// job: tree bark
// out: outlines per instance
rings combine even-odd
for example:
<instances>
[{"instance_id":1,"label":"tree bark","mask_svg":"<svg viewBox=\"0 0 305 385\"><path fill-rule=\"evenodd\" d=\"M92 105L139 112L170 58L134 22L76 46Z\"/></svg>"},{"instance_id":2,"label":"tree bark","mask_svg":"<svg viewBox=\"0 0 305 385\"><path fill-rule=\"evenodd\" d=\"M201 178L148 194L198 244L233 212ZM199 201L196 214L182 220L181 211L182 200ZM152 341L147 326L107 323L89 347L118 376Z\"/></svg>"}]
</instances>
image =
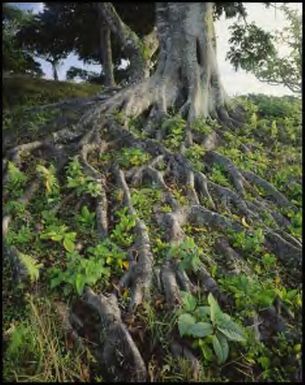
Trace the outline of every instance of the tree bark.
<instances>
[{"instance_id":1,"label":"tree bark","mask_svg":"<svg viewBox=\"0 0 305 385\"><path fill-rule=\"evenodd\" d=\"M111 32L108 25L105 22L102 15L100 11L100 7L97 7L99 15L100 25L99 33L100 39L100 56L102 68L102 71L105 77L105 85L110 87L115 85L115 81L113 71L112 53L111 40Z\"/></svg>"},{"instance_id":2,"label":"tree bark","mask_svg":"<svg viewBox=\"0 0 305 385\"><path fill-rule=\"evenodd\" d=\"M220 80L216 57L215 33L213 23L213 3L157 3L157 22L160 45L160 53L159 64L156 73L162 78L167 78L169 83L176 84L177 95L172 95L177 101L178 95L184 103L183 110L187 110L188 120L192 120L200 116L211 116L216 117L221 109L225 106L226 96ZM167 99L172 99L167 96Z\"/></svg>"},{"instance_id":3,"label":"tree bark","mask_svg":"<svg viewBox=\"0 0 305 385\"><path fill-rule=\"evenodd\" d=\"M145 77L145 61L143 49L143 44L139 38L120 18L112 4L107 2L102 2L97 5L101 14L108 25L110 30L116 37L118 39L123 51L130 59L131 64L130 67L130 82L133 83L139 82L141 80Z\"/></svg>"}]
</instances>

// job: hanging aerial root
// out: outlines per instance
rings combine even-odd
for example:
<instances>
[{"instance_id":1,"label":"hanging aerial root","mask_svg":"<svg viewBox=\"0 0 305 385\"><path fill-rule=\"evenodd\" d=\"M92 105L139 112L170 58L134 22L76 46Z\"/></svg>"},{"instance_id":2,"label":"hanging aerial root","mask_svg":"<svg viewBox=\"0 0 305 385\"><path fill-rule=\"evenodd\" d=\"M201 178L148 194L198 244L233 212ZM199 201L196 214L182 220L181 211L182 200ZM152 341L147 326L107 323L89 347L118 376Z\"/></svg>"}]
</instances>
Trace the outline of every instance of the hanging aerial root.
<instances>
[{"instance_id":1,"label":"hanging aerial root","mask_svg":"<svg viewBox=\"0 0 305 385\"><path fill-rule=\"evenodd\" d=\"M103 350L101 356L103 361L103 365L107 370L108 374L117 381L137 382L141 381L145 382L147 377L147 373L144 361L126 326L122 321L120 312L116 296L112 294L108 297L101 294L97 296L91 289L87 288L83 296L83 300L99 313L101 321L103 340L99 347Z\"/></svg>"}]
</instances>

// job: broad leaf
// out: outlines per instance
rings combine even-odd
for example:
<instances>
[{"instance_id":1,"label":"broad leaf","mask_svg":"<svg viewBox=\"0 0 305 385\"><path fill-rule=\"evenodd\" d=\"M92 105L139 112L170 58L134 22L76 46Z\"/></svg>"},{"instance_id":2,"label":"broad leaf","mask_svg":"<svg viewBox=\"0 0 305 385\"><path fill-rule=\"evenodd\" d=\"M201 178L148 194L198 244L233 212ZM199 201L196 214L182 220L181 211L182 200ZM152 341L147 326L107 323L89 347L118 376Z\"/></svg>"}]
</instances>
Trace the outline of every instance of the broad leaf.
<instances>
[{"instance_id":1,"label":"broad leaf","mask_svg":"<svg viewBox=\"0 0 305 385\"><path fill-rule=\"evenodd\" d=\"M191 294L186 292L182 292L183 309L187 312L191 312L195 310L197 303L197 301L195 297Z\"/></svg>"},{"instance_id":2,"label":"broad leaf","mask_svg":"<svg viewBox=\"0 0 305 385\"><path fill-rule=\"evenodd\" d=\"M190 327L196 323L196 321L194 317L187 313L183 313L185 314L180 315L178 319L178 327L180 335L183 336L189 334Z\"/></svg>"},{"instance_id":3,"label":"broad leaf","mask_svg":"<svg viewBox=\"0 0 305 385\"><path fill-rule=\"evenodd\" d=\"M199 318L201 319L205 318L205 317L210 315L210 307L208 306L201 306L197 308L196 313L197 313Z\"/></svg>"},{"instance_id":4,"label":"broad leaf","mask_svg":"<svg viewBox=\"0 0 305 385\"><path fill-rule=\"evenodd\" d=\"M188 334L192 335L194 337L204 337L212 334L213 332L213 328L211 324L206 322L199 322L191 326L188 332Z\"/></svg>"},{"instance_id":5,"label":"broad leaf","mask_svg":"<svg viewBox=\"0 0 305 385\"><path fill-rule=\"evenodd\" d=\"M236 323L230 319L227 322L217 326L217 329L223 333L229 340L234 341L244 342L245 340L244 333L241 327Z\"/></svg>"},{"instance_id":6,"label":"broad leaf","mask_svg":"<svg viewBox=\"0 0 305 385\"><path fill-rule=\"evenodd\" d=\"M212 294L213 293L209 293L208 298L208 302L210 306L210 312L211 320L214 325L217 323L217 319L220 318L223 313L222 312L217 302Z\"/></svg>"},{"instance_id":7,"label":"broad leaf","mask_svg":"<svg viewBox=\"0 0 305 385\"><path fill-rule=\"evenodd\" d=\"M213 347L217 357L220 364L224 362L227 359L229 350L227 341L224 336L222 339L219 335L214 335L213 338Z\"/></svg>"},{"instance_id":8,"label":"broad leaf","mask_svg":"<svg viewBox=\"0 0 305 385\"><path fill-rule=\"evenodd\" d=\"M70 252L74 251L75 247L75 245L73 241L72 241L70 237L65 237L63 243L64 248L69 252Z\"/></svg>"}]
</instances>

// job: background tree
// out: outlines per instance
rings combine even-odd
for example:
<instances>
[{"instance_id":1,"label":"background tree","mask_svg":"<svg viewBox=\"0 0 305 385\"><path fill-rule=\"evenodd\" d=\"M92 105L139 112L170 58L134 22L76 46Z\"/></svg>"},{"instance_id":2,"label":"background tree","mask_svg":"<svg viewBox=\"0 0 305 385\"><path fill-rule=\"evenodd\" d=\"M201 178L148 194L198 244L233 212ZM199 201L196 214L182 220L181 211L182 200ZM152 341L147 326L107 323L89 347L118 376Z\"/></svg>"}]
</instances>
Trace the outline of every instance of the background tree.
<instances>
[{"instance_id":1,"label":"background tree","mask_svg":"<svg viewBox=\"0 0 305 385\"><path fill-rule=\"evenodd\" d=\"M232 35L230 39L231 47L227 57L237 70L240 67L248 72L252 72L260 81L273 85L283 85L290 89L293 93L301 94L302 64L302 24L301 15L295 10L291 9L286 5L282 5L279 9L284 13L289 25L276 33L275 35L265 32L254 24L250 24L240 25L236 24L231 27ZM285 53L281 52L283 48L287 49Z\"/></svg>"},{"instance_id":2,"label":"background tree","mask_svg":"<svg viewBox=\"0 0 305 385\"><path fill-rule=\"evenodd\" d=\"M72 50L73 48L71 41L64 24L62 22L63 20L59 17L59 13L52 9L46 8L44 11L34 16L31 22L19 31L17 36L20 43L25 49L30 49L38 56L50 63L52 67L54 80L58 80L58 74L57 70L61 60L65 59Z\"/></svg>"},{"instance_id":3,"label":"background tree","mask_svg":"<svg viewBox=\"0 0 305 385\"><path fill-rule=\"evenodd\" d=\"M31 51L23 49L18 42L17 35L19 31L29 25L33 19L33 15L29 12L24 12L21 10L8 4L3 3L2 6L2 27L3 35L2 46L3 58L2 69L4 72L29 74L33 76L42 76L43 74L40 63L36 62L33 57L33 53Z\"/></svg>"}]
</instances>

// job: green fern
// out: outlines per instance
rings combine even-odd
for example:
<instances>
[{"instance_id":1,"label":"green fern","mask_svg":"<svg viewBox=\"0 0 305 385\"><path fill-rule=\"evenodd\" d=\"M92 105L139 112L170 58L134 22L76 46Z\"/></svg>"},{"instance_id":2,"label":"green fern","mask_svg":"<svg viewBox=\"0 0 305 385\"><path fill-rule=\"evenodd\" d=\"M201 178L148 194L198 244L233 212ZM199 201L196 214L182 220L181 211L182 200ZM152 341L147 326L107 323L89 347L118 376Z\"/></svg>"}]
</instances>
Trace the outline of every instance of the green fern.
<instances>
[{"instance_id":1,"label":"green fern","mask_svg":"<svg viewBox=\"0 0 305 385\"><path fill-rule=\"evenodd\" d=\"M26 269L30 278L30 281L33 282L37 281L39 278L39 269L44 266L42 265L44 264L37 264L37 260L36 262L35 259L29 255L23 253L19 253L19 257L21 262Z\"/></svg>"}]
</instances>

